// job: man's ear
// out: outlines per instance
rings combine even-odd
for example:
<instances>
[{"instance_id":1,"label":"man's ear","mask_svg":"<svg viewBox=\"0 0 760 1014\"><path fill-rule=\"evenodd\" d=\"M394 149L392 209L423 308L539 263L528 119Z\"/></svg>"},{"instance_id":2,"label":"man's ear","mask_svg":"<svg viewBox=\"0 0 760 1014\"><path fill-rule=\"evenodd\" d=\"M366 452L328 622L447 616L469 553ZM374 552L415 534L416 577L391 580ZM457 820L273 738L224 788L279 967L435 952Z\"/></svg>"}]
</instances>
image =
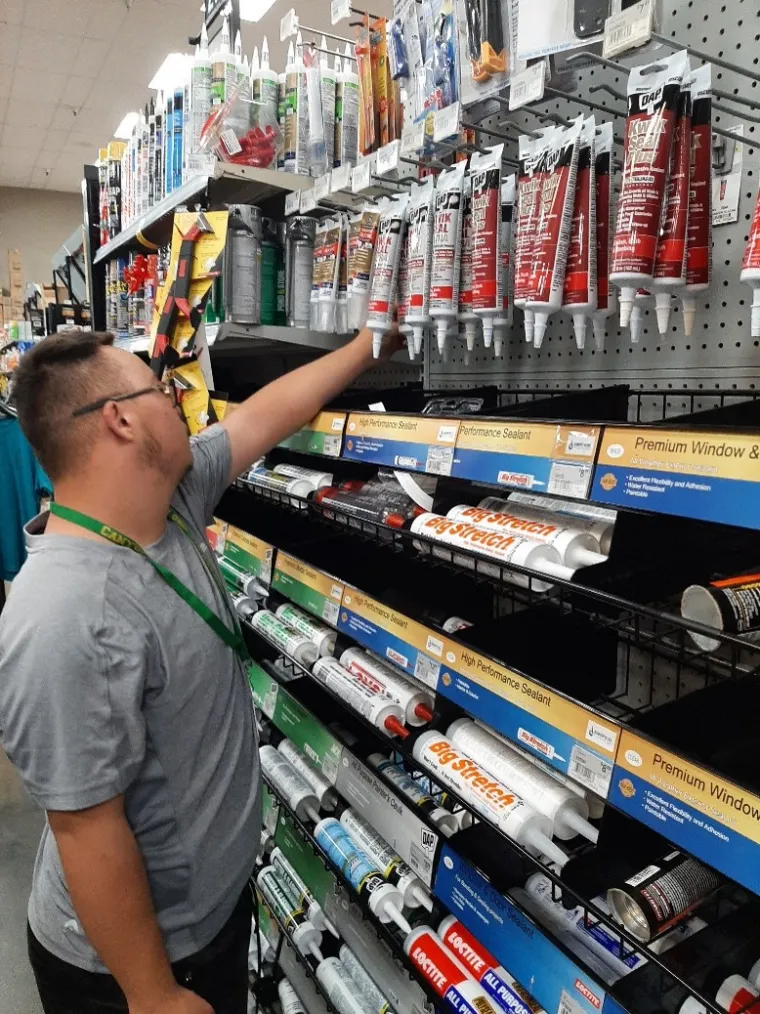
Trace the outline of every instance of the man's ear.
<instances>
[{"instance_id":1,"label":"man's ear","mask_svg":"<svg viewBox=\"0 0 760 1014\"><path fill-rule=\"evenodd\" d=\"M102 408L102 419L108 430L119 440L125 442L134 442L136 435L129 409L123 408L122 403L111 401Z\"/></svg>"}]
</instances>

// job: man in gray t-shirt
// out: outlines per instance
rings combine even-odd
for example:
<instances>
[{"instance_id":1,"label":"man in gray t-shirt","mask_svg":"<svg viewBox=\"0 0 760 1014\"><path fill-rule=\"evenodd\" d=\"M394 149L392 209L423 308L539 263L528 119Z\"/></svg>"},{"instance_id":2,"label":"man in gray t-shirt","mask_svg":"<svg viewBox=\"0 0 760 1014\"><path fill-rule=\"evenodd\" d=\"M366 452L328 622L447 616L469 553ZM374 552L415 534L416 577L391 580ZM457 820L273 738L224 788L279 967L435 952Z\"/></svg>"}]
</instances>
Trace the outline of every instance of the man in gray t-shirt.
<instances>
[{"instance_id":1,"label":"man in gray t-shirt","mask_svg":"<svg viewBox=\"0 0 760 1014\"><path fill-rule=\"evenodd\" d=\"M245 1014L246 969L251 903L246 886L258 848L260 782L251 697L239 655L127 540L172 573L230 629L235 621L203 532L226 485L272 446L301 426L371 363L371 336L366 331L346 347L277 380L247 400L224 421L191 440L165 389L139 359L111 346L109 336L78 334L49 337L27 354L18 370L15 388L20 424L54 483L56 502L128 538L118 545L68 516L39 516L26 527L29 557L17 578L0 622L0 741L48 818L37 859L29 908L30 951L45 1014L116 1011L143 1014ZM173 507L184 523L166 519Z\"/></svg>"}]
</instances>

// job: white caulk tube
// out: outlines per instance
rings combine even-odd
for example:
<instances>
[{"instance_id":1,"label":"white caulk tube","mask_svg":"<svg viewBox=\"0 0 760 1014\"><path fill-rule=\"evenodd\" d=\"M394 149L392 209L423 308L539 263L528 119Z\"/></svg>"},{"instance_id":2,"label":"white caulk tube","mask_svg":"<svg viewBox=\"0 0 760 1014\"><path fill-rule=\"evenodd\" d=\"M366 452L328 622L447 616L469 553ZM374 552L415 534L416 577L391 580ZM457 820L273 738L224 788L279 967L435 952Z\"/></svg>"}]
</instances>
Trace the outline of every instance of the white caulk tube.
<instances>
[{"instance_id":1,"label":"white caulk tube","mask_svg":"<svg viewBox=\"0 0 760 1014\"><path fill-rule=\"evenodd\" d=\"M294 908L288 895L281 885L274 867L270 865L261 870L257 878L257 884L262 895L284 927L293 944L302 955L310 954L320 962L324 960L320 950L322 935L307 918L302 908Z\"/></svg>"},{"instance_id":2,"label":"white caulk tube","mask_svg":"<svg viewBox=\"0 0 760 1014\"><path fill-rule=\"evenodd\" d=\"M261 610L248 620L253 629L260 633L277 648L300 664L306 667L311 667L318 657L318 650L315 644L307 638L297 634L273 613L267 610Z\"/></svg>"},{"instance_id":3,"label":"white caulk tube","mask_svg":"<svg viewBox=\"0 0 760 1014\"><path fill-rule=\"evenodd\" d=\"M273 470L275 474L280 475L294 479L299 479L310 483L314 489L333 485L333 474L295 465L282 463L275 466Z\"/></svg>"},{"instance_id":4,"label":"white caulk tube","mask_svg":"<svg viewBox=\"0 0 760 1014\"><path fill-rule=\"evenodd\" d=\"M345 828L334 818L325 818L316 827L314 833L315 840L327 857L349 882L360 898L366 902L371 912L385 924L393 920L406 934L412 930L400 910L403 904L401 892L386 880L370 858L351 838Z\"/></svg>"},{"instance_id":5,"label":"white caulk tube","mask_svg":"<svg viewBox=\"0 0 760 1014\"><path fill-rule=\"evenodd\" d=\"M367 757L368 764L394 786L442 832L448 837L455 833L459 828L459 821L455 815L438 804L434 797L424 792L413 778L409 776L400 764L395 763L378 752Z\"/></svg>"},{"instance_id":6,"label":"white caulk tube","mask_svg":"<svg viewBox=\"0 0 760 1014\"><path fill-rule=\"evenodd\" d=\"M413 185L409 201L407 220L407 283L408 296L406 308L406 325L412 329L414 355L420 354L425 327L430 325L430 296L433 232L434 182L432 175L421 186Z\"/></svg>"},{"instance_id":7,"label":"white caulk tube","mask_svg":"<svg viewBox=\"0 0 760 1014\"><path fill-rule=\"evenodd\" d=\"M278 746L278 750L316 794L318 801L319 808L330 811L334 810L337 800L337 794L325 777L308 763L305 757L289 739L283 739Z\"/></svg>"},{"instance_id":8,"label":"white caulk tube","mask_svg":"<svg viewBox=\"0 0 760 1014\"><path fill-rule=\"evenodd\" d=\"M269 744L259 747L260 762L264 772L277 790L285 799L288 805L300 820L309 819L316 823L320 821L317 796L299 774L277 750Z\"/></svg>"},{"instance_id":9,"label":"white caulk tube","mask_svg":"<svg viewBox=\"0 0 760 1014\"><path fill-rule=\"evenodd\" d=\"M398 704L404 709L404 719L408 725L417 726L428 724L433 718L434 697L431 693L408 680L396 672L387 664L371 657L360 649L350 648L341 655L340 661L343 666L362 680L376 693L383 693Z\"/></svg>"},{"instance_id":10,"label":"white caulk tube","mask_svg":"<svg viewBox=\"0 0 760 1014\"><path fill-rule=\"evenodd\" d=\"M435 194L432 257L432 272L430 276L430 314L436 325L436 334L439 353L443 355L449 326L456 323L458 310L461 250L462 246L462 211L464 178L466 163L461 161L438 175Z\"/></svg>"},{"instance_id":11,"label":"white caulk tube","mask_svg":"<svg viewBox=\"0 0 760 1014\"><path fill-rule=\"evenodd\" d=\"M283 978L278 985L278 996L283 1014L306 1014L304 1007L299 998L293 986L287 978Z\"/></svg>"},{"instance_id":12,"label":"white caulk tube","mask_svg":"<svg viewBox=\"0 0 760 1014\"><path fill-rule=\"evenodd\" d=\"M561 867L569 858L551 839L552 823L549 818L539 813L509 788L489 776L482 767L437 731L432 730L423 734L416 740L413 750L414 757L439 783L449 785L474 810L509 837L532 853L546 856Z\"/></svg>"},{"instance_id":13,"label":"white caulk tube","mask_svg":"<svg viewBox=\"0 0 760 1014\"><path fill-rule=\"evenodd\" d=\"M581 530L590 532L598 543L600 551L605 555L609 555L617 515L616 511L591 505L549 497L540 497L534 494L517 492L509 494L508 500L492 497L486 498L478 504L493 510L503 510L507 512L513 509L515 503L535 508L536 514L542 517L548 514L556 513L563 516L563 523ZM568 517L573 520L567 522Z\"/></svg>"},{"instance_id":14,"label":"white caulk tube","mask_svg":"<svg viewBox=\"0 0 760 1014\"><path fill-rule=\"evenodd\" d=\"M351 708L377 728L382 730L390 735L405 738L410 733L403 725L404 708L383 693L373 690L358 675L343 667L334 657L319 658L312 669L313 676L344 701Z\"/></svg>"},{"instance_id":15,"label":"white caulk tube","mask_svg":"<svg viewBox=\"0 0 760 1014\"><path fill-rule=\"evenodd\" d=\"M305 498L314 488L311 482L301 478L292 478L264 468L252 468L246 477L246 481L254 485L298 497Z\"/></svg>"},{"instance_id":16,"label":"white caulk tube","mask_svg":"<svg viewBox=\"0 0 760 1014\"><path fill-rule=\"evenodd\" d=\"M383 208L379 222L366 324L373 334L373 357L379 359L384 335L390 331L393 325L393 313L395 308L402 235L405 224L409 199L408 195L402 194L395 197Z\"/></svg>"},{"instance_id":17,"label":"white caulk tube","mask_svg":"<svg viewBox=\"0 0 760 1014\"><path fill-rule=\"evenodd\" d=\"M352 810L348 809L341 814L340 821L351 837L378 867L386 880L395 885L402 894L404 905L409 908L423 906L432 912L433 904L420 879L403 860L375 830L371 825Z\"/></svg>"},{"instance_id":18,"label":"white caulk tube","mask_svg":"<svg viewBox=\"0 0 760 1014\"><path fill-rule=\"evenodd\" d=\"M239 593L230 597L236 613L242 620L247 621L258 611L258 604L244 593Z\"/></svg>"},{"instance_id":19,"label":"white caulk tube","mask_svg":"<svg viewBox=\"0 0 760 1014\"><path fill-rule=\"evenodd\" d=\"M443 944L441 940L429 926L420 926L405 939L404 948L412 964L416 966L433 991L446 1003L446 1009L464 1014L497 1014L485 993L483 986L477 983L464 966Z\"/></svg>"},{"instance_id":20,"label":"white caulk tube","mask_svg":"<svg viewBox=\"0 0 760 1014\"><path fill-rule=\"evenodd\" d=\"M473 297L473 290L472 257L473 253L472 208L472 184L469 175L464 179L462 218L462 245L460 263L460 274L458 312L458 319L465 327L466 340L468 353L474 350L479 319L472 309Z\"/></svg>"},{"instance_id":21,"label":"white caulk tube","mask_svg":"<svg viewBox=\"0 0 760 1014\"><path fill-rule=\"evenodd\" d=\"M346 969L338 958L332 957L321 962L317 969L316 974L317 979L337 1014L370 1014L355 994L356 988L353 980Z\"/></svg>"},{"instance_id":22,"label":"white caulk tube","mask_svg":"<svg viewBox=\"0 0 760 1014\"><path fill-rule=\"evenodd\" d=\"M229 560L223 557L217 561L221 570L229 586L235 587L247 597L251 600L258 590L256 577L253 574L242 571Z\"/></svg>"},{"instance_id":23,"label":"white caulk tube","mask_svg":"<svg viewBox=\"0 0 760 1014\"><path fill-rule=\"evenodd\" d=\"M468 555L453 553L453 561L455 565L505 579L519 587L528 587L540 592L548 591L553 585L528 575L504 570L507 564L529 567L545 575L570 580L574 573L572 569L563 565L558 551L551 546L541 544L531 539L512 535L505 535L461 521L454 521L433 513L418 515L410 525L411 531L448 545L465 549L496 562L478 564ZM432 555L448 560L452 560L452 553L446 550L433 548Z\"/></svg>"},{"instance_id":24,"label":"white caulk tube","mask_svg":"<svg viewBox=\"0 0 760 1014\"><path fill-rule=\"evenodd\" d=\"M502 309L494 319L494 356L499 357L502 353L503 341L512 322L511 287L511 264L512 234L517 177L513 173L501 185L501 204L500 249L502 280Z\"/></svg>"},{"instance_id":25,"label":"white caulk tube","mask_svg":"<svg viewBox=\"0 0 760 1014\"><path fill-rule=\"evenodd\" d=\"M501 230L501 166L504 144L488 148L485 153L473 153L470 162L470 173L472 188L473 272L473 312L482 319L484 346L490 349L493 338L493 320L502 312Z\"/></svg>"},{"instance_id":26,"label":"white caulk tube","mask_svg":"<svg viewBox=\"0 0 760 1014\"><path fill-rule=\"evenodd\" d=\"M333 654L337 637L336 632L313 618L290 603L283 603L276 611L275 616L302 636L308 638L315 646L320 656L329 656Z\"/></svg>"},{"instance_id":27,"label":"white caulk tube","mask_svg":"<svg viewBox=\"0 0 760 1014\"><path fill-rule=\"evenodd\" d=\"M513 534L554 547L558 552L564 565L573 569L606 562L607 557L598 552L598 543L590 533L581 531L569 524L565 526L548 514L540 518L531 517L530 509L520 509L492 512L483 508L466 505L458 505L448 511L447 518L466 521L479 527L508 534Z\"/></svg>"},{"instance_id":28,"label":"white caulk tube","mask_svg":"<svg viewBox=\"0 0 760 1014\"><path fill-rule=\"evenodd\" d=\"M285 891L295 902L296 907L304 909L310 922L320 931L327 930L337 938L341 937L336 928L327 918L323 910L306 884L278 846L271 851L270 861L277 873L281 884Z\"/></svg>"},{"instance_id":29,"label":"white caulk tube","mask_svg":"<svg viewBox=\"0 0 760 1014\"><path fill-rule=\"evenodd\" d=\"M481 765L485 770L521 795L523 799L552 822L553 835L563 840L571 839L579 834L596 844L600 832L588 821L588 807L584 798L558 783L502 742L490 735L482 728L468 718L460 718L450 725L446 733L452 743Z\"/></svg>"},{"instance_id":30,"label":"white caulk tube","mask_svg":"<svg viewBox=\"0 0 760 1014\"><path fill-rule=\"evenodd\" d=\"M348 975L360 998L362 1006L367 1014L387 1014L390 1010L390 1003L380 990L377 985L352 950L344 943L341 947L339 953L341 965Z\"/></svg>"}]
</instances>

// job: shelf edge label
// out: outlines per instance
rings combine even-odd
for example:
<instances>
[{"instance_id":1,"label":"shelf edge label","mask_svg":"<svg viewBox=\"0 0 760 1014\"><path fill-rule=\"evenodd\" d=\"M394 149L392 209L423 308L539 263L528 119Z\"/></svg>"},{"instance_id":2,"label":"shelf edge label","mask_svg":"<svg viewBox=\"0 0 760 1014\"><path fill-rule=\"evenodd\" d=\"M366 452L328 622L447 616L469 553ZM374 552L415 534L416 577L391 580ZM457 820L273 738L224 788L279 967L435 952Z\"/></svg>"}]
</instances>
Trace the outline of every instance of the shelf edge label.
<instances>
[{"instance_id":1,"label":"shelf edge label","mask_svg":"<svg viewBox=\"0 0 760 1014\"><path fill-rule=\"evenodd\" d=\"M344 584L325 573L278 549L272 579L272 587L278 590L290 600L331 625L336 625L345 588Z\"/></svg>"}]
</instances>

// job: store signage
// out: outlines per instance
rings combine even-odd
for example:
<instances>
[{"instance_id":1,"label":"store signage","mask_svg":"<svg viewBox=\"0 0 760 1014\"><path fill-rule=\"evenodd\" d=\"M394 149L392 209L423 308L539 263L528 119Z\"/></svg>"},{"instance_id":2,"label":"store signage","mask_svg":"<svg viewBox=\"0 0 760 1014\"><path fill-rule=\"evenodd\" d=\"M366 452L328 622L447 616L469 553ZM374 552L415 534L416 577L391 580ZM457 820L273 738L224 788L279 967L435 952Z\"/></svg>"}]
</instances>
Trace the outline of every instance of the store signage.
<instances>
[{"instance_id":1,"label":"store signage","mask_svg":"<svg viewBox=\"0 0 760 1014\"><path fill-rule=\"evenodd\" d=\"M306 454L323 454L330 458L339 458L344 426L346 422L346 412L320 412L308 425L304 426L296 433L279 443L277 447L285 447L290 451L300 451Z\"/></svg>"},{"instance_id":2,"label":"store signage","mask_svg":"<svg viewBox=\"0 0 760 1014\"><path fill-rule=\"evenodd\" d=\"M264 670L255 661L249 660L247 664L247 674L254 704L264 715L271 719L274 714L280 685Z\"/></svg>"},{"instance_id":3,"label":"store signage","mask_svg":"<svg viewBox=\"0 0 760 1014\"><path fill-rule=\"evenodd\" d=\"M454 460L454 450L460 426L459 420L430 418L425 416L400 416L383 413L350 413L347 425L343 456L350 459L361 460L408 470L446 476L452 474L452 464Z\"/></svg>"},{"instance_id":4,"label":"store signage","mask_svg":"<svg viewBox=\"0 0 760 1014\"><path fill-rule=\"evenodd\" d=\"M268 587L271 579L272 565L274 554L274 547L255 536L228 524L225 538L224 555L227 560L245 574L253 574L264 586Z\"/></svg>"},{"instance_id":5,"label":"store signage","mask_svg":"<svg viewBox=\"0 0 760 1014\"><path fill-rule=\"evenodd\" d=\"M344 585L329 575L278 549L272 580L272 588L278 591L291 601L331 625L336 625L344 592Z\"/></svg>"}]
</instances>

